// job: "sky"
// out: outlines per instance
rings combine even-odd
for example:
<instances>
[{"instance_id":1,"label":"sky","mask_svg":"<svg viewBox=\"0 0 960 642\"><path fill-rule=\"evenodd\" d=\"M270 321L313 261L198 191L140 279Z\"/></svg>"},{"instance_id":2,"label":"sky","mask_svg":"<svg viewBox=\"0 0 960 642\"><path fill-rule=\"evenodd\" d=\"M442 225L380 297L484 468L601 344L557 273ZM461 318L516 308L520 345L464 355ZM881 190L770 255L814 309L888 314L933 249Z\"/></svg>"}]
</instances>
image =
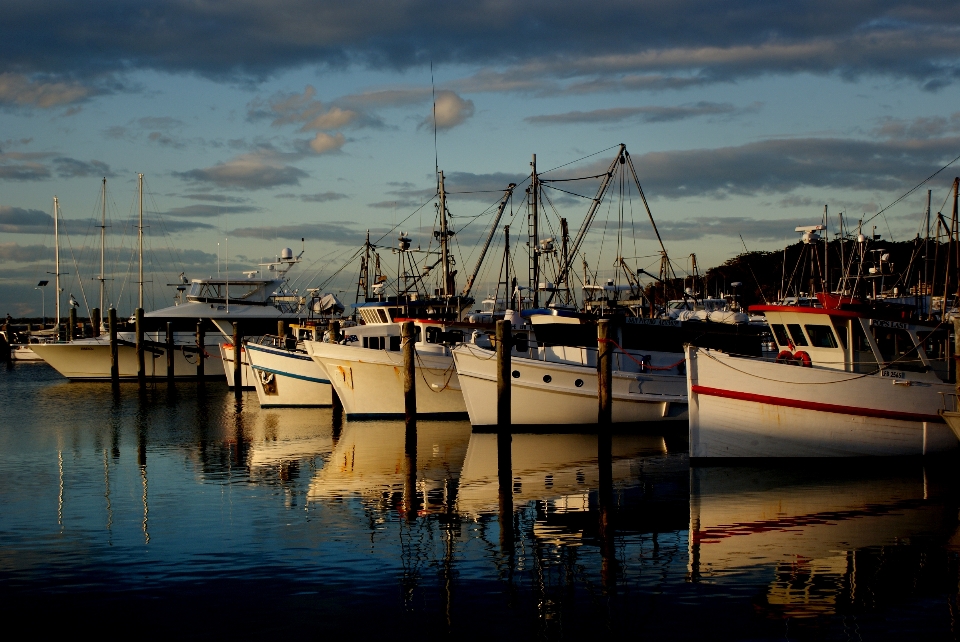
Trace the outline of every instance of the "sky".
<instances>
[{"instance_id":1,"label":"sky","mask_svg":"<svg viewBox=\"0 0 960 642\"><path fill-rule=\"evenodd\" d=\"M295 0L255 2L7 0L0 31L0 315L52 315L55 292L34 287L54 270L53 197L60 203L62 301L73 293L83 314L98 301L100 192L107 178L107 285L109 301L126 314L136 299L134 243L138 172L144 175L149 310L170 305L177 274L195 278L252 270L287 246L305 254L294 272L297 288L322 287L352 303L357 275L355 263L345 267L370 229L372 239L393 246L401 229L426 250L435 225L436 166L444 172L457 243L458 288L471 270L504 188L529 176L532 153L545 178L575 178L603 173L625 143L664 243L678 273L690 269L692 253L703 270L748 250L774 250L796 241L795 226L820 223L826 205L831 227L864 219L888 240L908 240L920 232L929 188L935 213L952 208L949 193L960 153L960 6L956 2L769 2L759 1L442 2L422 0L339 2ZM582 247L591 269L601 276L613 275L616 256L655 272L660 250L635 189L613 184ZM599 181L553 183L544 224L555 233L561 215L577 233ZM522 183L506 210L518 269L525 274L526 218ZM496 279L503 246L498 233L479 277L481 297ZM384 250L383 261L395 271L397 256Z\"/></svg>"}]
</instances>

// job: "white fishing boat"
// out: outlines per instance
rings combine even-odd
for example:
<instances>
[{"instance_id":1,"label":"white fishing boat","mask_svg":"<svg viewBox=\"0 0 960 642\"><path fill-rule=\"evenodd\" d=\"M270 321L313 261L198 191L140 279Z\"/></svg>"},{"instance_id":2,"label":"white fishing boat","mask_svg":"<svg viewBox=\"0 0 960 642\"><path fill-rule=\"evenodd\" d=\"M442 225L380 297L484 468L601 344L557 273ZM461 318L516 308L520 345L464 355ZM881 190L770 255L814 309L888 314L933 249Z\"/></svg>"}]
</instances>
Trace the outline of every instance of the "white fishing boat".
<instances>
[{"instance_id":1,"label":"white fishing boat","mask_svg":"<svg viewBox=\"0 0 960 642\"><path fill-rule=\"evenodd\" d=\"M687 380L690 409L690 457L830 457L884 455L927 455L957 449L958 439L938 414L943 395L953 393L953 386L943 381L948 369L942 354L949 354L946 330L935 323L906 318L896 310L852 305L845 309L792 306L753 306L750 311L765 314L781 353L775 360L750 358L689 346L687 350Z\"/></svg>"},{"instance_id":2,"label":"white fishing boat","mask_svg":"<svg viewBox=\"0 0 960 642\"><path fill-rule=\"evenodd\" d=\"M332 389L325 370L307 354L302 341L311 340L323 341L324 327L306 323L291 325L290 336L265 335L255 342L249 341L243 345L261 407L299 406L304 407L332 405Z\"/></svg>"}]
</instances>

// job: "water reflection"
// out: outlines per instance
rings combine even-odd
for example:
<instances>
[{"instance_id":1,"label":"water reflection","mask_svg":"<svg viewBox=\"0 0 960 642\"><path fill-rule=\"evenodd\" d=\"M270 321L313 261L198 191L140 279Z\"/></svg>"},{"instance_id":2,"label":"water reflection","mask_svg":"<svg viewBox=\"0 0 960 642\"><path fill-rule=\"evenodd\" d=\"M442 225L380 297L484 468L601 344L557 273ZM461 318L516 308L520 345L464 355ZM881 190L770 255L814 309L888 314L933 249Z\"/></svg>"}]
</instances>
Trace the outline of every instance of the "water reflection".
<instances>
[{"instance_id":1,"label":"water reflection","mask_svg":"<svg viewBox=\"0 0 960 642\"><path fill-rule=\"evenodd\" d=\"M78 614L98 612L91 596L111 596L124 609L131 606L126 593L151 597L152 621L163 620L174 595L229 605L259 627L272 633L286 625L292 634L320 621L331 622L328 632L350 633L391 621L422 634L558 639L625 631L650 637L705 638L845 638L853 621L859 633L952 635L958 614L958 473L954 462L888 462L860 466L688 467L683 444L656 434L474 434L466 422L419 422L414 432L399 422L346 422L331 409L261 409L249 393L239 405L223 384L149 387L141 396L136 385L122 384L115 399L108 385L66 385L52 379L25 380L16 369L0 375L2 398L35 400L5 407L11 420L0 425L0 598L27 608L48 609L53 596L67 593ZM194 632L224 623L196 617Z\"/></svg>"}]
</instances>

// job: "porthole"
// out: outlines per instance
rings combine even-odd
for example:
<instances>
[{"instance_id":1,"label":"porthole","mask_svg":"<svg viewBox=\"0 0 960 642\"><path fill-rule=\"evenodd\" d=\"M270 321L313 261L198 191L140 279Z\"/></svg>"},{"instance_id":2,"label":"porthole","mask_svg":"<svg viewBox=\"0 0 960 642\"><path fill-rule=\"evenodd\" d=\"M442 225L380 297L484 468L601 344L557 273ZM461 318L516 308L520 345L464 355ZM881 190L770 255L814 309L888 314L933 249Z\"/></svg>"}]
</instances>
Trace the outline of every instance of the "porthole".
<instances>
[{"instance_id":1,"label":"porthole","mask_svg":"<svg viewBox=\"0 0 960 642\"><path fill-rule=\"evenodd\" d=\"M545 383L549 383L553 380L552 379L551 375L548 374L543 376L543 380Z\"/></svg>"},{"instance_id":2,"label":"porthole","mask_svg":"<svg viewBox=\"0 0 960 642\"><path fill-rule=\"evenodd\" d=\"M584 383L582 379L576 379L575 382L575 386L579 388L580 387L582 387Z\"/></svg>"},{"instance_id":3,"label":"porthole","mask_svg":"<svg viewBox=\"0 0 960 642\"><path fill-rule=\"evenodd\" d=\"M519 378L520 376L520 374L518 370L514 370L513 372L512 370L512 377L515 378Z\"/></svg>"}]
</instances>

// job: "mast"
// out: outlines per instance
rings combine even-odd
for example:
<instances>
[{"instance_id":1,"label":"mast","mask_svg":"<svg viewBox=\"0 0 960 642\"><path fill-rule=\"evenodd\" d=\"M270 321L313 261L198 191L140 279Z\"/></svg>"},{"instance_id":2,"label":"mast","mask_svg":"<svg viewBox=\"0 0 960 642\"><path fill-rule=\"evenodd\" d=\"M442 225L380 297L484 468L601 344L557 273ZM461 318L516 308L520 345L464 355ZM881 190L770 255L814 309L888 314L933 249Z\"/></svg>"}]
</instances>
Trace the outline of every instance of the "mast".
<instances>
[{"instance_id":1,"label":"mast","mask_svg":"<svg viewBox=\"0 0 960 642\"><path fill-rule=\"evenodd\" d=\"M106 189L106 178L104 177L102 181L102 214L101 227L100 268L100 274L99 278L100 284L100 305L101 315L105 312L104 302L105 298L105 273L104 269L105 263L105 209Z\"/></svg>"},{"instance_id":2,"label":"mast","mask_svg":"<svg viewBox=\"0 0 960 642\"><path fill-rule=\"evenodd\" d=\"M537 171L536 154L532 154L531 177L528 223L529 266L528 271L528 284L532 294L532 307L535 309L539 307L539 264L538 209L539 183Z\"/></svg>"},{"instance_id":3,"label":"mast","mask_svg":"<svg viewBox=\"0 0 960 642\"><path fill-rule=\"evenodd\" d=\"M138 245L139 267L138 296L138 308L143 309L143 216L143 174L139 172L138 177L139 207L138 224Z\"/></svg>"},{"instance_id":4,"label":"mast","mask_svg":"<svg viewBox=\"0 0 960 642\"><path fill-rule=\"evenodd\" d=\"M568 252L569 232L566 218L560 218L561 230L561 265L568 266ZM568 274L566 270L561 275L564 288L564 305L569 305L570 301L570 290L568 282ZM556 286L559 290L560 284L559 279Z\"/></svg>"},{"instance_id":5,"label":"mast","mask_svg":"<svg viewBox=\"0 0 960 642\"><path fill-rule=\"evenodd\" d=\"M59 217L59 206L58 199L55 195L54 200L54 221L55 243L55 280L56 302L56 315L57 319L56 326L56 332L57 340L59 340L59 336L61 317L61 297L60 274L60 253L58 225Z\"/></svg>"},{"instance_id":6,"label":"mast","mask_svg":"<svg viewBox=\"0 0 960 642\"><path fill-rule=\"evenodd\" d=\"M825 249L824 266L825 280L824 278L825 291L828 295L831 291L830 287L829 264L829 242L828 219L828 207L825 203L824 210L824 229Z\"/></svg>"},{"instance_id":7,"label":"mast","mask_svg":"<svg viewBox=\"0 0 960 642\"><path fill-rule=\"evenodd\" d=\"M498 210L485 241L473 272L468 278L461 293L461 297L466 298L470 293L481 268L483 262L487 251L511 196L516 184L510 183L505 191L504 195L501 200Z\"/></svg>"},{"instance_id":8,"label":"mast","mask_svg":"<svg viewBox=\"0 0 960 642\"><path fill-rule=\"evenodd\" d=\"M451 278L448 251L448 232L446 214L444 177L442 170L438 174L438 186L440 218L440 236L442 271L442 296L447 297L452 296Z\"/></svg>"},{"instance_id":9,"label":"mast","mask_svg":"<svg viewBox=\"0 0 960 642\"><path fill-rule=\"evenodd\" d=\"M365 244L365 256L362 270L363 274L362 275L364 291L364 302L368 301L370 297L369 272L370 252L370 239L369 230L367 230Z\"/></svg>"},{"instance_id":10,"label":"mast","mask_svg":"<svg viewBox=\"0 0 960 642\"><path fill-rule=\"evenodd\" d=\"M509 298L509 304L505 304L505 309L513 309L513 304L514 296L513 291L510 287L511 283L510 276L511 272L510 267L510 246L509 241L510 231L510 225L504 226L504 275L505 301ZM493 309L496 313L497 302L495 297ZM506 294L509 290L509 295Z\"/></svg>"}]
</instances>

